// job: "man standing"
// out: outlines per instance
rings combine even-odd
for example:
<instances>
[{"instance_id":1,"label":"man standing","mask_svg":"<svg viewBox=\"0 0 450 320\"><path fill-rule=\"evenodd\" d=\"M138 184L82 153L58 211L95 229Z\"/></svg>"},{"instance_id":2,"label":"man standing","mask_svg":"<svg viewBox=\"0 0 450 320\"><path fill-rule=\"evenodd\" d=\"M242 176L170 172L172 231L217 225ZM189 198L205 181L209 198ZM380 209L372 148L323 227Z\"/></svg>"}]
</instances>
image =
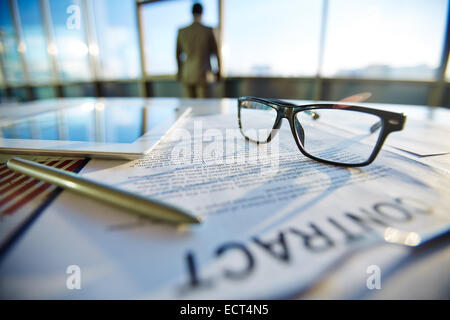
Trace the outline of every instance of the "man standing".
<instances>
[{"instance_id":1,"label":"man standing","mask_svg":"<svg viewBox=\"0 0 450 320\"><path fill-rule=\"evenodd\" d=\"M211 68L210 59L211 55L215 55L217 60L218 70L216 77L220 81L220 63L217 45L212 29L203 25L201 22L203 8L201 4L195 3L192 8L192 12L194 21L190 26L178 30L176 55L178 67L177 79L183 83L184 96L194 98L196 97L201 98L209 97L207 77L207 73L211 73Z\"/></svg>"}]
</instances>

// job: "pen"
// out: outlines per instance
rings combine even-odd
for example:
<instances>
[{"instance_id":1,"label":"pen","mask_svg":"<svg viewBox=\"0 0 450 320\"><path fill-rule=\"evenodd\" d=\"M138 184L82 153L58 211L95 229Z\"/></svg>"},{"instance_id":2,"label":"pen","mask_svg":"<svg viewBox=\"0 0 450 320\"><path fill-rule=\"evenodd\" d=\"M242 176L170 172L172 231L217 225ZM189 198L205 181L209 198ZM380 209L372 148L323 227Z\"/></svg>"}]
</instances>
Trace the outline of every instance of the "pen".
<instances>
[{"instance_id":1,"label":"pen","mask_svg":"<svg viewBox=\"0 0 450 320\"><path fill-rule=\"evenodd\" d=\"M14 158L7 161L7 167L26 175L72 191L81 195L89 197L125 210L132 211L139 214L173 223L201 223L200 218L194 216L177 207L155 200L150 199L139 195L88 179L77 174L54 168L31 161L26 160L19 158Z\"/></svg>"}]
</instances>

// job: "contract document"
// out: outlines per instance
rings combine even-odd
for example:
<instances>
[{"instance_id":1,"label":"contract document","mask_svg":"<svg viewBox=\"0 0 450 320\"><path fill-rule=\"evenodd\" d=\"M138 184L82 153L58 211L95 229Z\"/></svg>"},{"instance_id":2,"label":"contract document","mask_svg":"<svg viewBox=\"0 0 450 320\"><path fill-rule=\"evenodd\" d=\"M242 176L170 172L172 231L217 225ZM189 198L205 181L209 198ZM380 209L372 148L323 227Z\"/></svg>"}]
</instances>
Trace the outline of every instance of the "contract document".
<instances>
[{"instance_id":1,"label":"contract document","mask_svg":"<svg viewBox=\"0 0 450 320\"><path fill-rule=\"evenodd\" d=\"M87 177L179 206L203 218L203 223L195 226L175 226L131 215L114 208L65 192L49 207L0 262L0 296L12 298L152 298L157 299L288 298L309 287L348 256L370 247L390 243L394 246L418 246L448 231L450 223L450 181L448 172L403 156L386 146L372 165L359 168L347 168L328 165L307 158L300 153L285 122L275 141L265 145L254 145L246 141L237 130L236 114L191 117L179 130L175 130L143 159L121 163L115 162L114 167L96 171L89 168L105 166L101 160L92 160L85 169ZM81 287L77 290L67 289L68 267L74 265L80 269Z\"/></svg>"},{"instance_id":2,"label":"contract document","mask_svg":"<svg viewBox=\"0 0 450 320\"><path fill-rule=\"evenodd\" d=\"M423 120L407 119L404 130L393 136L387 142L389 145L401 150L406 151L421 157L441 155L446 154L450 154L450 140L442 137L446 137L450 136L450 128L441 124L437 124L427 120Z\"/></svg>"}]
</instances>

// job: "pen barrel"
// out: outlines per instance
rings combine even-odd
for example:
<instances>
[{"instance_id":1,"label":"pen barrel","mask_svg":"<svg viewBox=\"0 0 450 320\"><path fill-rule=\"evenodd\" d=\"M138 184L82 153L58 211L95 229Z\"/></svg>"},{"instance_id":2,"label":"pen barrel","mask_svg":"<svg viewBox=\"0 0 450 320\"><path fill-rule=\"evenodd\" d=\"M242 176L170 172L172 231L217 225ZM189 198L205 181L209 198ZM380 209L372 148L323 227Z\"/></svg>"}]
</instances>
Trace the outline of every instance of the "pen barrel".
<instances>
[{"instance_id":1,"label":"pen barrel","mask_svg":"<svg viewBox=\"0 0 450 320\"><path fill-rule=\"evenodd\" d=\"M142 196L85 178L77 174L57 169L26 160L14 158L8 161L7 166L13 170L18 171L24 174L69 190L74 192L116 207L127 210L156 219L174 223L198 223L199 219L176 207L156 200L152 200Z\"/></svg>"}]
</instances>

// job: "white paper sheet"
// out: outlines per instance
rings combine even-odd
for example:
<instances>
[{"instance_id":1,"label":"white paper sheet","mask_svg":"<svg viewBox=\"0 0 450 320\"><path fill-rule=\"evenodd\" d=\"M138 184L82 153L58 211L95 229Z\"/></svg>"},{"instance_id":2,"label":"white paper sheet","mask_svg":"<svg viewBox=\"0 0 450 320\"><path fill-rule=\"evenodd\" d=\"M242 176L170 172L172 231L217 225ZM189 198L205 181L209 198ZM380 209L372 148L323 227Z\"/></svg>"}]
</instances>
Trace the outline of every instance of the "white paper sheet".
<instances>
[{"instance_id":1,"label":"white paper sheet","mask_svg":"<svg viewBox=\"0 0 450 320\"><path fill-rule=\"evenodd\" d=\"M196 121L202 120L203 131L213 127L219 131L210 131L208 141L185 141L192 149L180 147L176 140L164 142L146 158L88 174L89 177L181 206L203 217L202 225L177 228L130 215L121 211L66 192L44 213L30 230L0 263L0 297L43 298L162 298L186 299L193 298L271 298L290 297L311 285L336 263L357 250L386 241L411 245L417 245L448 230L450 219L449 176L426 165L385 150L371 166L353 169L330 166L305 158L296 147L289 130L280 130L280 160L276 171L267 170L273 163L264 167L251 161L258 149L252 149L249 156L245 153L243 138L233 138L242 147L235 155L248 160L230 164L213 162L218 160L207 155L211 143L223 143L219 134L223 129L236 127L236 115L217 115L191 119L186 125L193 134ZM80 290L67 290L65 269L70 265L80 266L82 283ZM172 158L174 146L186 156L192 150L193 161Z\"/></svg>"},{"instance_id":2,"label":"white paper sheet","mask_svg":"<svg viewBox=\"0 0 450 320\"><path fill-rule=\"evenodd\" d=\"M387 140L387 144L394 147L414 154L420 156L430 156L435 155L450 154L450 129L449 127L426 120L407 119L405 127L402 131L391 134Z\"/></svg>"}]
</instances>

